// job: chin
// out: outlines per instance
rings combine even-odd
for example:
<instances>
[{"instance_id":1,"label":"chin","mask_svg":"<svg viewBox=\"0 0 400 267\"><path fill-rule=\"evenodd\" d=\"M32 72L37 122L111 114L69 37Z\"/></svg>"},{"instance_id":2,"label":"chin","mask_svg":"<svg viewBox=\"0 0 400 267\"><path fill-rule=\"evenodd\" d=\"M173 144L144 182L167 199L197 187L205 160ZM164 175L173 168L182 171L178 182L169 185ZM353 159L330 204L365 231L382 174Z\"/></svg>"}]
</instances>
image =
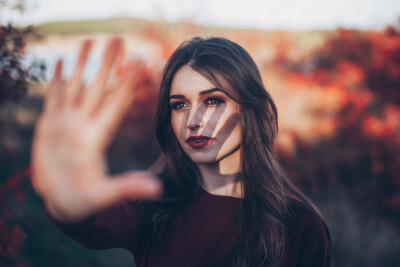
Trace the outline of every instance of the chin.
<instances>
[{"instance_id":1,"label":"chin","mask_svg":"<svg viewBox=\"0 0 400 267\"><path fill-rule=\"evenodd\" d=\"M201 159L199 160L192 160L195 164L200 165L211 165L216 163L218 161L214 160Z\"/></svg>"},{"instance_id":2,"label":"chin","mask_svg":"<svg viewBox=\"0 0 400 267\"><path fill-rule=\"evenodd\" d=\"M239 152L240 144L236 145L238 146L227 147L229 148L217 149L213 149L197 150L190 147L182 147L185 149L183 149L186 155L196 164L213 164L217 163L222 160L228 158L235 158L234 154L238 154L236 153Z\"/></svg>"},{"instance_id":3,"label":"chin","mask_svg":"<svg viewBox=\"0 0 400 267\"><path fill-rule=\"evenodd\" d=\"M205 153L186 153L189 158L196 164L212 164L217 162L215 155L208 155Z\"/></svg>"}]
</instances>

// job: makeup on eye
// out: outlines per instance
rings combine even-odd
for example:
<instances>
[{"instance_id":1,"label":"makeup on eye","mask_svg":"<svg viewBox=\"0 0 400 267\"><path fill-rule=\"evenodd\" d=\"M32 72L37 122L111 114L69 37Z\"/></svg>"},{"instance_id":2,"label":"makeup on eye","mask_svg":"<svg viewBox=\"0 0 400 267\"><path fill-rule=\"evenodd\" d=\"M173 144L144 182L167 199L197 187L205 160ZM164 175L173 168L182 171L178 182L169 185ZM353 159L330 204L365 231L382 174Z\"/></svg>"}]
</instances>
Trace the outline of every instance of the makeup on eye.
<instances>
[{"instance_id":1,"label":"makeup on eye","mask_svg":"<svg viewBox=\"0 0 400 267\"><path fill-rule=\"evenodd\" d=\"M186 103L182 102L173 102L169 105L171 105L171 109L175 110L179 110L185 107L185 105L187 105Z\"/></svg>"},{"instance_id":2,"label":"makeup on eye","mask_svg":"<svg viewBox=\"0 0 400 267\"><path fill-rule=\"evenodd\" d=\"M202 100L202 101L204 105L209 106L217 106L225 102L223 99L223 98L215 96L209 96ZM188 106L188 104L186 102L182 101L174 101L176 102L171 101L170 105L172 110L179 110L183 108Z\"/></svg>"}]
</instances>

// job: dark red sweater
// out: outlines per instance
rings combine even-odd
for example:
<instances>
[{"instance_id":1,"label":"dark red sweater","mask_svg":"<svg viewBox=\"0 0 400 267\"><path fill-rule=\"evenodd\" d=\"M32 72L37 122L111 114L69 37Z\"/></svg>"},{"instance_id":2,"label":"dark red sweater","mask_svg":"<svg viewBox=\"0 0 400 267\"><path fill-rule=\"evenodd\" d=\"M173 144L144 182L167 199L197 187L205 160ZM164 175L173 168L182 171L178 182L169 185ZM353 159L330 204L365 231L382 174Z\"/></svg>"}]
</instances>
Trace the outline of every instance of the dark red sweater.
<instances>
[{"instance_id":1,"label":"dark red sweater","mask_svg":"<svg viewBox=\"0 0 400 267\"><path fill-rule=\"evenodd\" d=\"M233 256L230 252L239 234L239 226L238 215L241 199L232 197L213 195L203 190L198 200L192 204L174 220L160 229L158 237L153 240L149 240L144 229L146 223L139 209L135 203L123 202L105 210L82 222L70 225L55 223L66 234L84 246L94 249L101 249L121 247L127 249L134 255L136 266L156 267L169 266L173 267L218 266L230 266ZM292 215L287 221L289 236L285 267L303 267L310 266L321 267L330 266L332 253L326 226L317 214L298 201L292 200L290 207L292 211Z\"/></svg>"}]
</instances>

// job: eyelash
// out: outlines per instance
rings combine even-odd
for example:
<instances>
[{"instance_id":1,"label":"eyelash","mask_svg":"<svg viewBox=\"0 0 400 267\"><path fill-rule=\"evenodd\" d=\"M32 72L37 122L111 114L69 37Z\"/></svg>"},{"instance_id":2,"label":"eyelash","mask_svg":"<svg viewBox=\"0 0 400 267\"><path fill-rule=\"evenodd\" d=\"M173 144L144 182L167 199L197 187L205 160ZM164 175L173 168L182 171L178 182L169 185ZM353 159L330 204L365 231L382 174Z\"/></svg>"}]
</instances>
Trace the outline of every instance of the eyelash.
<instances>
[{"instance_id":1,"label":"eyelash","mask_svg":"<svg viewBox=\"0 0 400 267\"><path fill-rule=\"evenodd\" d=\"M223 100L217 97L207 97L209 98L205 99L203 103L206 105L211 106L216 106L224 102ZM178 110L182 109L186 104L187 107L187 104L183 102L176 102L170 105L173 110Z\"/></svg>"},{"instance_id":2,"label":"eyelash","mask_svg":"<svg viewBox=\"0 0 400 267\"><path fill-rule=\"evenodd\" d=\"M171 103L171 108L174 110L179 110L183 108L183 105L187 105L186 103L182 102L176 102L172 104Z\"/></svg>"},{"instance_id":3,"label":"eyelash","mask_svg":"<svg viewBox=\"0 0 400 267\"><path fill-rule=\"evenodd\" d=\"M216 105L220 104L224 102L223 100L217 97L208 97L204 102L205 104L210 105Z\"/></svg>"}]
</instances>

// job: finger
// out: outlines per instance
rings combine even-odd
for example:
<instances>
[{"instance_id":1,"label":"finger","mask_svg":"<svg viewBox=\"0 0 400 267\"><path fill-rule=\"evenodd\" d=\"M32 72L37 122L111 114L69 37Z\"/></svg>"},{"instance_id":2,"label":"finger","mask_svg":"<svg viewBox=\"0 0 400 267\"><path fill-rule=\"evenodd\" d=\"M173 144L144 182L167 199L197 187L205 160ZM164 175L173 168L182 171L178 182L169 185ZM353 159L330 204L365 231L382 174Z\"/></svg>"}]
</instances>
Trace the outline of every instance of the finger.
<instances>
[{"instance_id":1,"label":"finger","mask_svg":"<svg viewBox=\"0 0 400 267\"><path fill-rule=\"evenodd\" d=\"M126 68L126 64L124 64L125 51L125 47L123 45L122 47L122 52L120 52L120 55L119 55L114 68L114 74L113 72L114 81L108 87L104 92L102 96L102 101L106 99L116 91L111 89L114 88L115 88L118 80L118 77L121 77L124 72L124 71Z\"/></svg>"},{"instance_id":2,"label":"finger","mask_svg":"<svg viewBox=\"0 0 400 267\"><path fill-rule=\"evenodd\" d=\"M61 100L61 98L60 93L62 89L61 88L63 83L62 80L62 75L63 63L62 59L58 59L55 68L53 78L50 83L48 87L48 89L45 100L44 107L45 111L55 110L54 109L60 104Z\"/></svg>"},{"instance_id":3,"label":"finger","mask_svg":"<svg viewBox=\"0 0 400 267\"><path fill-rule=\"evenodd\" d=\"M95 81L87 90L85 93L84 99L82 101L83 108L89 113L93 113L101 101L104 96L106 90L107 84L109 80L112 68L120 57L123 52L123 42L121 38L113 38L108 44L105 50L102 65Z\"/></svg>"},{"instance_id":4,"label":"finger","mask_svg":"<svg viewBox=\"0 0 400 267\"><path fill-rule=\"evenodd\" d=\"M54 72L53 81L56 80L61 80L62 72L63 63L62 59L58 59L56 63L55 71Z\"/></svg>"},{"instance_id":5,"label":"finger","mask_svg":"<svg viewBox=\"0 0 400 267\"><path fill-rule=\"evenodd\" d=\"M120 54L119 54L117 59L116 61L116 65L114 74L115 76L119 76L123 73L124 69L124 61L126 53L126 49L124 45L122 45Z\"/></svg>"},{"instance_id":6,"label":"finger","mask_svg":"<svg viewBox=\"0 0 400 267\"><path fill-rule=\"evenodd\" d=\"M104 107L100 110L98 116L98 120L99 128L104 129L104 137L106 138L105 143L107 143L107 140L112 137L116 129L120 123L124 115L131 105L134 99L141 81L142 76L142 71L144 70L144 66L143 62L130 62L124 71L112 93L104 103Z\"/></svg>"},{"instance_id":7,"label":"finger","mask_svg":"<svg viewBox=\"0 0 400 267\"><path fill-rule=\"evenodd\" d=\"M117 61L121 59L120 57L123 53L124 49L124 44L122 39L120 38L115 38L111 39L106 48L104 54L102 65L99 71L98 76L96 81L97 85L102 87L104 88L107 84L110 73L112 68Z\"/></svg>"},{"instance_id":8,"label":"finger","mask_svg":"<svg viewBox=\"0 0 400 267\"><path fill-rule=\"evenodd\" d=\"M162 190L162 184L160 180L155 176L147 172L128 172L130 173L123 174L108 180L104 185L104 189L102 193L102 202L106 205L114 202L121 199L154 199L161 196Z\"/></svg>"},{"instance_id":9,"label":"finger","mask_svg":"<svg viewBox=\"0 0 400 267\"><path fill-rule=\"evenodd\" d=\"M78 59L74 72L74 73L68 85L68 89L64 91L65 99L65 104L67 105L71 105L75 103L77 99L79 93L81 89L82 79L84 68L91 49L93 44L92 40L85 40L82 44L81 50Z\"/></svg>"},{"instance_id":10,"label":"finger","mask_svg":"<svg viewBox=\"0 0 400 267\"><path fill-rule=\"evenodd\" d=\"M124 84L132 78L132 79L136 79L138 75L139 70L144 67L144 62L140 60L132 60L124 64L121 60L117 63L115 70L115 75L113 80L108 91L104 100L109 101L110 97L108 96L111 96L115 94Z\"/></svg>"}]
</instances>

